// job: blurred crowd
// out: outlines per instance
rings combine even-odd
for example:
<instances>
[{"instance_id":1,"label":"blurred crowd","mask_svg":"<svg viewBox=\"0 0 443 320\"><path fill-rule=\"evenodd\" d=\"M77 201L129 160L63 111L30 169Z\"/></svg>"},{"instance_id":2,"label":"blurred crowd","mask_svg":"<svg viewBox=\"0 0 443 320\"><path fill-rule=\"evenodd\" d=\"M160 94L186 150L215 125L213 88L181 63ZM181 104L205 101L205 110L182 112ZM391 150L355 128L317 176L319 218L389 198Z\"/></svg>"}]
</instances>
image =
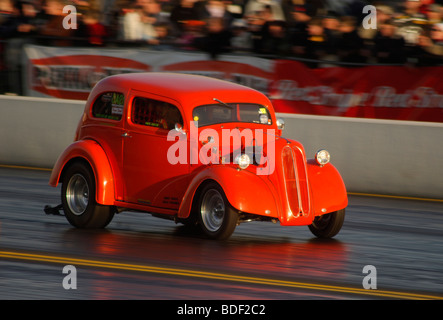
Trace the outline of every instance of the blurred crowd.
<instances>
[{"instance_id":1,"label":"blurred crowd","mask_svg":"<svg viewBox=\"0 0 443 320\"><path fill-rule=\"evenodd\" d=\"M23 38L38 44L62 46L145 46L158 50L197 50L207 52L214 59L221 53L239 53L279 57L283 56L299 58L313 68L317 66L315 60L334 61L345 63L381 63L398 64L411 63L422 65L440 64L443 56L443 0L387 0L375 1L353 0L0 0L0 40L4 43L10 39ZM376 29L364 28L363 22L368 13L363 12L364 6L369 4L377 8ZM67 21L71 27L76 21L76 28L63 28L63 22L70 12L62 9L67 5L74 5L77 11L76 20Z\"/></svg>"}]
</instances>

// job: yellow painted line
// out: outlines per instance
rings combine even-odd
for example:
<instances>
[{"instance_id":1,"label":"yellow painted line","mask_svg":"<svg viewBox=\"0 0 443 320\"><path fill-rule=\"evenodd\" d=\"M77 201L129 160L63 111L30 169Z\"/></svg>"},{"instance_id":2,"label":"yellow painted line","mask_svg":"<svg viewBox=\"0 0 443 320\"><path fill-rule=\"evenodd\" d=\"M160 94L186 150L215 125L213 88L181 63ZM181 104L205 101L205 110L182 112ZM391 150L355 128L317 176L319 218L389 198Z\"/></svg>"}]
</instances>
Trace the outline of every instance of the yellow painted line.
<instances>
[{"instance_id":1,"label":"yellow painted line","mask_svg":"<svg viewBox=\"0 0 443 320\"><path fill-rule=\"evenodd\" d=\"M382 290L368 290L364 289L340 286L319 284L307 283L293 281L254 277L212 272L199 271L188 269L173 268L123 263L112 262L47 255L6 251L0 251L0 257L4 258L40 262L67 264L79 266L103 268L151 273L208 279L266 285L302 289L337 292L349 294L365 295L390 298L402 299L425 300L443 300L443 296Z\"/></svg>"}]
</instances>

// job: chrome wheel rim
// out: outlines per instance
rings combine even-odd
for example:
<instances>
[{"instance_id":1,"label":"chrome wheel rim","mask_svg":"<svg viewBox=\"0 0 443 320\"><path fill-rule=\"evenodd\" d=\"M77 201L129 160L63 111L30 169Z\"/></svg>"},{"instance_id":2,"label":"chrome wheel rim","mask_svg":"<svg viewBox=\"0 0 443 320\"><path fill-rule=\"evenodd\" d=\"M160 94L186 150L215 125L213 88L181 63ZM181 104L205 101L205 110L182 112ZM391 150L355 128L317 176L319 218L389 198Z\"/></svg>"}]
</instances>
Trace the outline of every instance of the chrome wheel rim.
<instances>
[{"instance_id":1,"label":"chrome wheel rim","mask_svg":"<svg viewBox=\"0 0 443 320\"><path fill-rule=\"evenodd\" d=\"M73 214L78 216L84 213L89 203L89 187L87 182L85 178L80 174L74 174L70 179L66 191L66 199L70 210Z\"/></svg>"},{"instance_id":2,"label":"chrome wheel rim","mask_svg":"<svg viewBox=\"0 0 443 320\"><path fill-rule=\"evenodd\" d=\"M211 232L215 232L219 230L223 223L224 218L225 214L225 204L222 196L218 190L212 189L206 192L202 200L201 209L201 213L202 221L207 230Z\"/></svg>"}]
</instances>

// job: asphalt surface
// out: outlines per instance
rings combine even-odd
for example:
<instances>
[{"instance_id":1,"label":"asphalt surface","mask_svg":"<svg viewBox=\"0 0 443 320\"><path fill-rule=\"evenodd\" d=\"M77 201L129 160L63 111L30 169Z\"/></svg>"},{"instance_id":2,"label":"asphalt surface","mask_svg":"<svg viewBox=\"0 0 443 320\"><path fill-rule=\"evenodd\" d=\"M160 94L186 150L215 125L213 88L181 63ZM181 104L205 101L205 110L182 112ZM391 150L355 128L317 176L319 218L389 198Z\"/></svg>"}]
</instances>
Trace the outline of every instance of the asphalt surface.
<instances>
[{"instance_id":1,"label":"asphalt surface","mask_svg":"<svg viewBox=\"0 0 443 320\"><path fill-rule=\"evenodd\" d=\"M107 229L98 231L79 230L71 227L63 216L46 215L43 210L45 204L55 205L60 202L60 187L52 188L48 185L49 171L29 170L0 167L0 299L146 299L183 300L215 299L240 300L269 299L282 300L315 299L424 299L443 298L443 202L437 202L358 196L350 196L343 229L334 239L327 241L315 239L306 227L283 227L278 224L255 222L241 224L227 242L212 241L191 233L187 229L168 220L159 219L143 213L124 212L116 216ZM69 265L74 267L74 273L62 270Z\"/></svg>"}]
</instances>

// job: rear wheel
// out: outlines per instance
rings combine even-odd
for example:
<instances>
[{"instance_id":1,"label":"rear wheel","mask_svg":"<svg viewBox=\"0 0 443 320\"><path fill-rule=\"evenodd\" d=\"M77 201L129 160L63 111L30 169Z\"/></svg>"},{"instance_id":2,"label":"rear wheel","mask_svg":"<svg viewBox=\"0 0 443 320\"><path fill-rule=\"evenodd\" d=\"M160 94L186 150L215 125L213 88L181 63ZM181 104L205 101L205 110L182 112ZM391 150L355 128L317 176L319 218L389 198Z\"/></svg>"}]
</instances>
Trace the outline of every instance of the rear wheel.
<instances>
[{"instance_id":1,"label":"rear wheel","mask_svg":"<svg viewBox=\"0 0 443 320\"><path fill-rule=\"evenodd\" d=\"M79 228L104 228L110 223L114 215L112 207L98 204L95 199L96 188L94 176L90 167L82 162L77 162L69 167L63 177L61 198L64 212L67 219L72 226Z\"/></svg>"},{"instance_id":2,"label":"rear wheel","mask_svg":"<svg viewBox=\"0 0 443 320\"><path fill-rule=\"evenodd\" d=\"M200 193L197 209L199 223L200 227L205 234L211 238L221 240L229 238L235 229L238 221L238 215L228 202L224 192L218 184L214 182L211 182L204 186Z\"/></svg>"},{"instance_id":3,"label":"rear wheel","mask_svg":"<svg viewBox=\"0 0 443 320\"><path fill-rule=\"evenodd\" d=\"M315 217L313 223L309 227L310 231L319 238L331 238L335 236L340 231L344 221L345 213L345 209L344 209Z\"/></svg>"}]
</instances>

